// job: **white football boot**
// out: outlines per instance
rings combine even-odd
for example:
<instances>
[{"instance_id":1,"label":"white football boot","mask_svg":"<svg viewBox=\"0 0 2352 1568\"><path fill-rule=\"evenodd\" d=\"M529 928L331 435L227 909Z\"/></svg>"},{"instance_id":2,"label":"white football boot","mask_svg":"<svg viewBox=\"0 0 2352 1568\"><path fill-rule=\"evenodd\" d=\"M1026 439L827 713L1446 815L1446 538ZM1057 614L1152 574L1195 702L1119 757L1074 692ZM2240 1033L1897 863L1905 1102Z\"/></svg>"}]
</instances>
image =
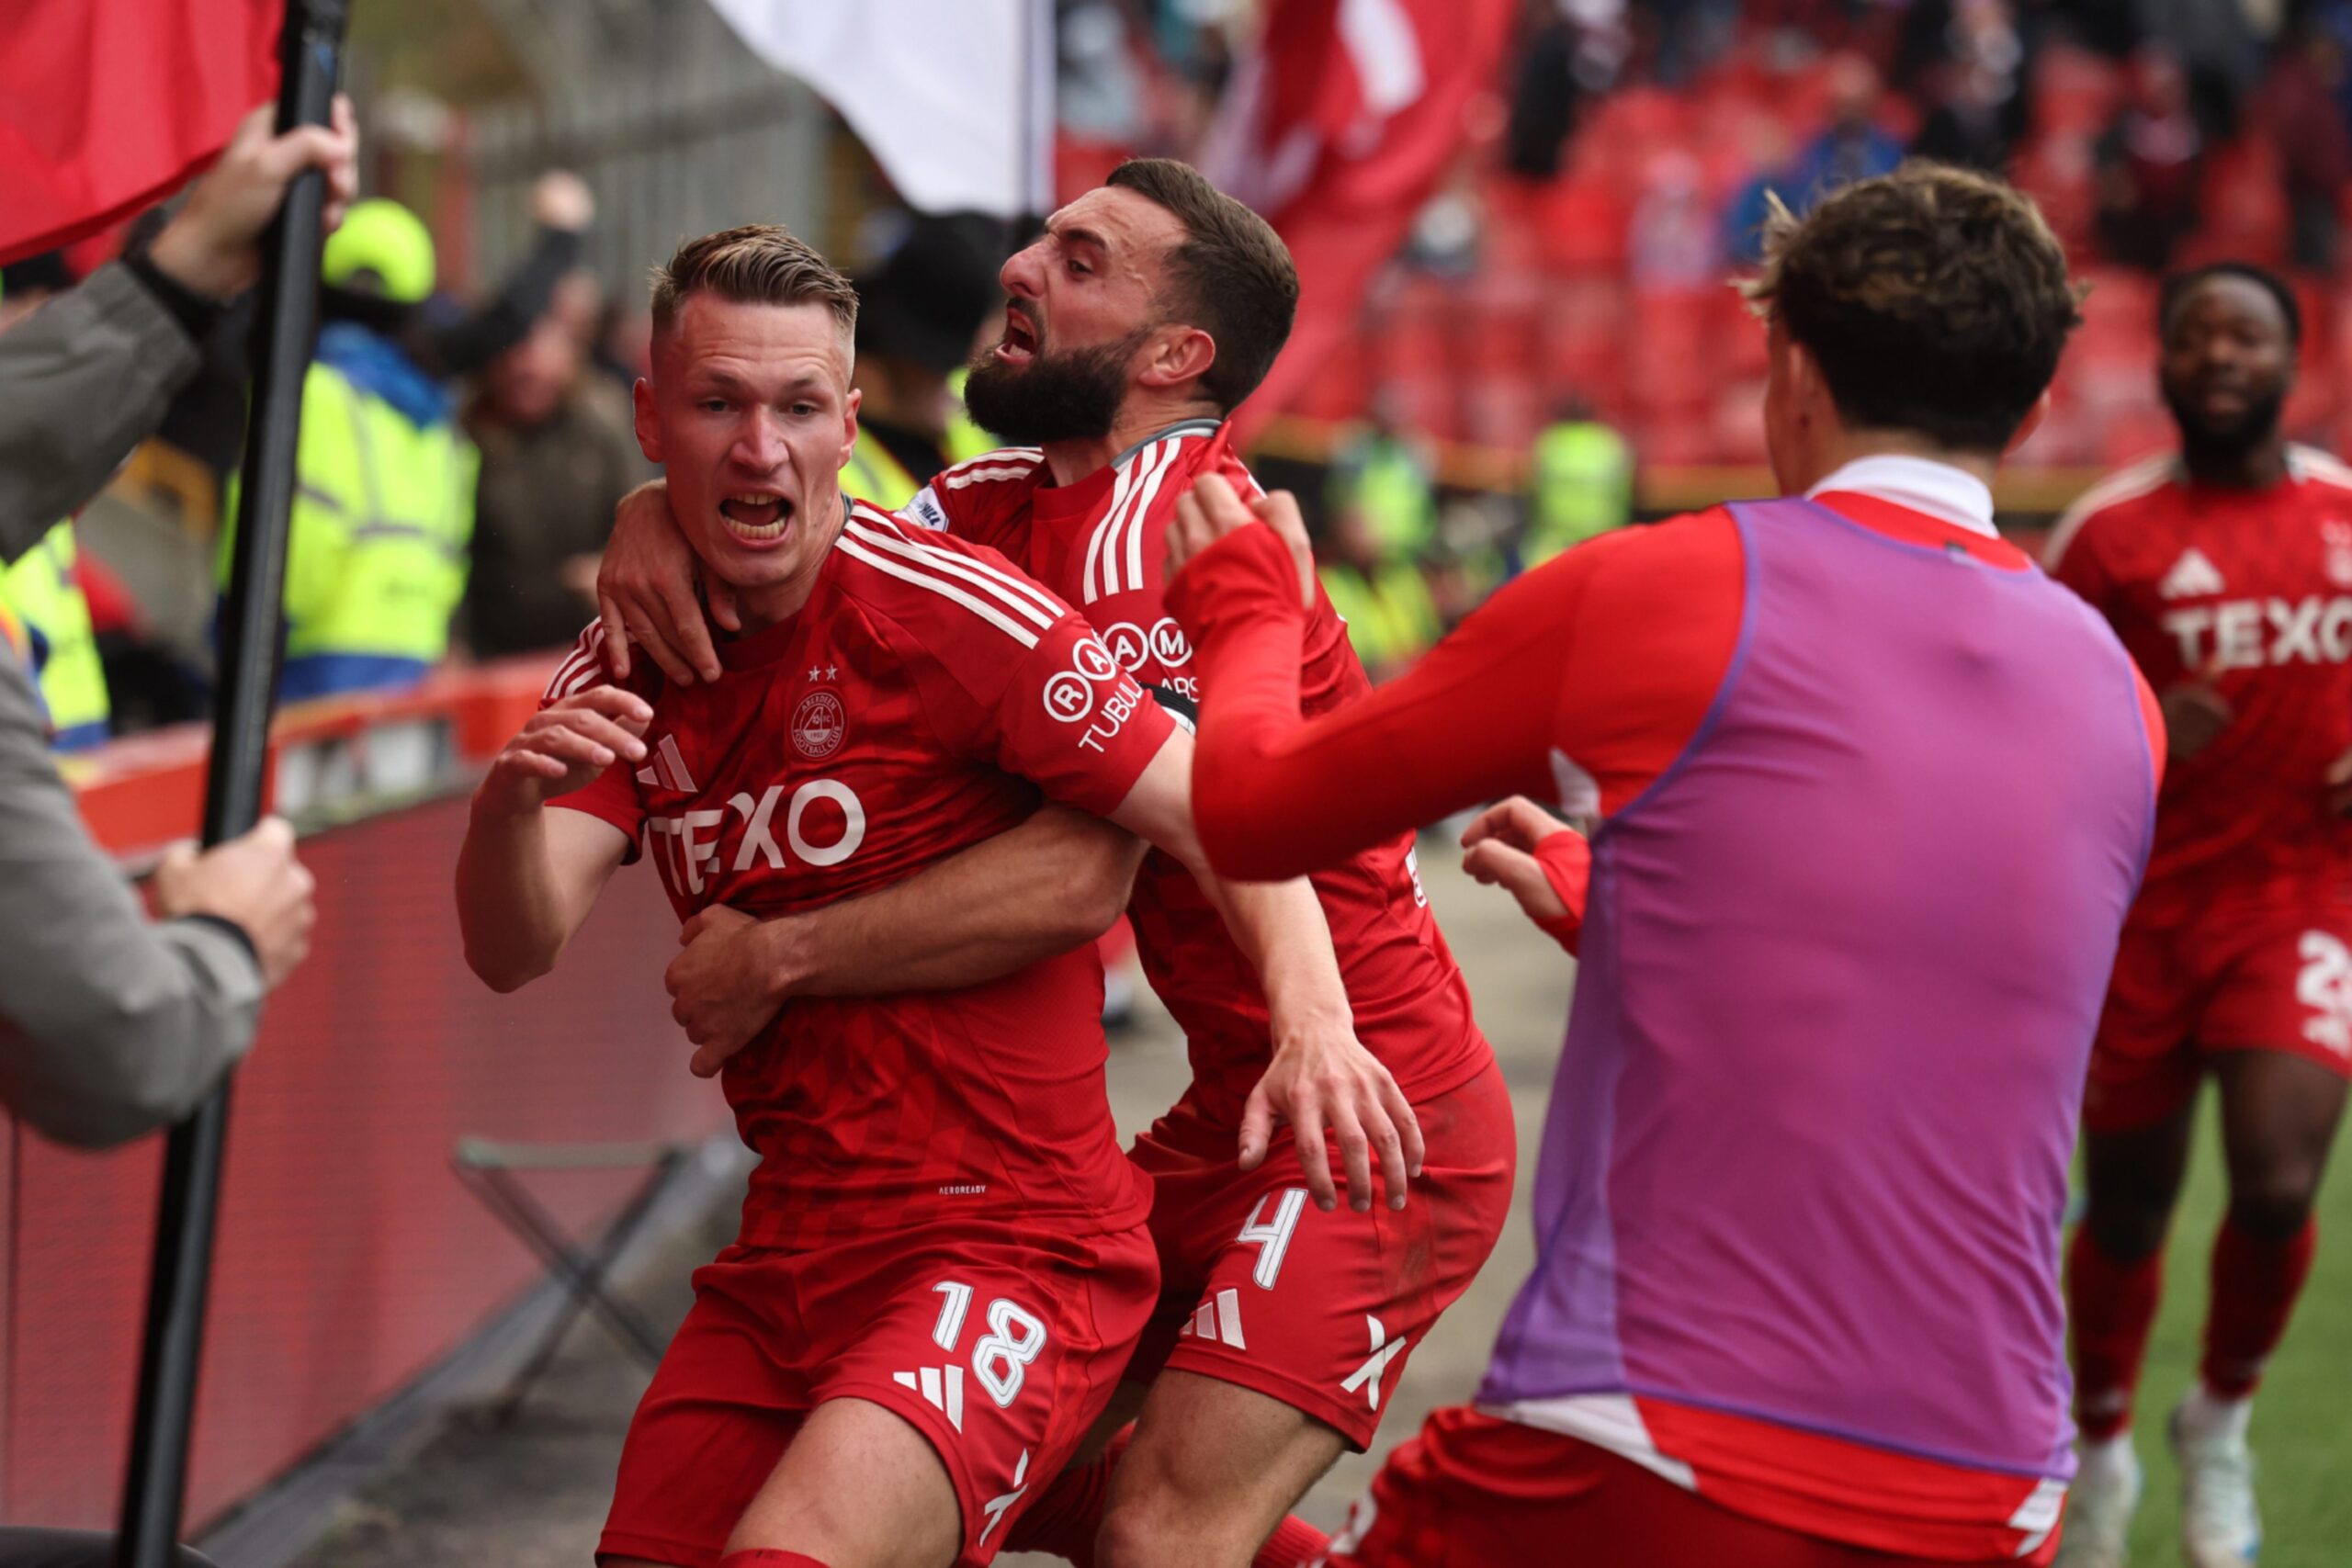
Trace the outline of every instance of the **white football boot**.
<instances>
[{"instance_id":1,"label":"white football boot","mask_svg":"<svg viewBox=\"0 0 2352 1568\"><path fill-rule=\"evenodd\" d=\"M2245 1436L2252 1401L2217 1399L2199 1385L2192 1389L2172 1414L2167 1429L2181 1475L2183 1554L2189 1568L2245 1568L2256 1561L2262 1538L2254 1488L2254 1461Z\"/></svg>"},{"instance_id":2,"label":"white football boot","mask_svg":"<svg viewBox=\"0 0 2352 1568\"><path fill-rule=\"evenodd\" d=\"M2143 1473L2128 1429L2104 1441L2083 1440L2078 1447L2078 1470L2069 1491L2061 1545L2052 1568L2123 1568L2131 1526L2143 1490Z\"/></svg>"}]
</instances>

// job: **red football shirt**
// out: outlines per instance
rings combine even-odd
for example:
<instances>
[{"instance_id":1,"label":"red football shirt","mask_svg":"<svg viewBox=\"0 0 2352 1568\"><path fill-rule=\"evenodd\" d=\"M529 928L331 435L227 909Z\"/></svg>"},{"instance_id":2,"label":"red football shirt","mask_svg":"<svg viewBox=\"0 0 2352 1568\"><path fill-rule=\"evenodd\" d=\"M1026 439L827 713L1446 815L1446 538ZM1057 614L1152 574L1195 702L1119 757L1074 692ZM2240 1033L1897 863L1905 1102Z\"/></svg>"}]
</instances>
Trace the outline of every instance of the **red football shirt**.
<instances>
[{"instance_id":1,"label":"red football shirt","mask_svg":"<svg viewBox=\"0 0 2352 1568\"><path fill-rule=\"evenodd\" d=\"M1179 423L1078 482L1057 488L1039 450L1012 447L946 469L907 507L910 518L1001 550L1083 611L1124 669L1141 683L1198 700L1190 645L1162 603L1166 531L1177 501L1203 472L1220 472L1246 495L1263 493L1229 449L1219 424L1204 420ZM1492 1059L1462 977L1427 905L1409 832L1330 863L1313 877L1350 995L1357 1037L1388 1069L1408 1099L1427 1100L1470 1080ZM1211 1116L1235 1125L1271 1055L1268 1009L1254 970L1189 872L1173 858L1154 851L1139 874L1129 910L1148 979L1186 1033L1194 1079L1187 1098ZM1306 631L1303 701L1309 716L1340 706L1371 689L1336 613L1322 600Z\"/></svg>"},{"instance_id":2,"label":"red football shirt","mask_svg":"<svg viewBox=\"0 0 2352 1568\"><path fill-rule=\"evenodd\" d=\"M628 682L654 706L644 764L617 763L587 787L552 802L607 820L650 852L681 919L718 903L761 918L809 909L883 887L1023 821L1047 797L1100 814L1115 808L1167 739L1174 723L1114 661L1083 619L994 555L859 505L853 511L804 607L784 622L720 646L721 679L675 688L645 660ZM1035 1219L1090 1232L1141 1223L1149 1193L1119 1150L1105 1093L1100 968L1083 947L976 988L877 998L798 998L724 1069L722 1082L744 1142L761 1156L744 1211L744 1243L796 1247L958 1215ZM549 701L605 679L594 626L549 686Z\"/></svg>"},{"instance_id":3,"label":"red football shirt","mask_svg":"<svg viewBox=\"0 0 2352 1568\"><path fill-rule=\"evenodd\" d=\"M2327 810L2326 769L2352 747L2352 470L2315 451L2290 448L2287 480L2258 492L2196 485L2166 457L2127 468L2087 492L2058 524L2047 551L2051 571L2106 616L2156 691L2203 675L2234 710L2231 722L2204 751L2166 770L2147 879L2151 894L2201 892L2219 879L2234 886L2341 883L2352 870L2352 825Z\"/></svg>"}]
</instances>

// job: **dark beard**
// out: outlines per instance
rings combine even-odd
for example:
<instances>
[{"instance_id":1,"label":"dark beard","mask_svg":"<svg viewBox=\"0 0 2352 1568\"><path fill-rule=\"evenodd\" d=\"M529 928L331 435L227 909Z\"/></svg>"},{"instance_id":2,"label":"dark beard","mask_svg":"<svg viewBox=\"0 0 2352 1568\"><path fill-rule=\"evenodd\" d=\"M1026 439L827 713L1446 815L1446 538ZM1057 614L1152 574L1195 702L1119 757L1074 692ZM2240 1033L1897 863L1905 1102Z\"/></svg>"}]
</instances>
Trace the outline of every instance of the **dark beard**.
<instances>
[{"instance_id":1,"label":"dark beard","mask_svg":"<svg viewBox=\"0 0 2352 1568\"><path fill-rule=\"evenodd\" d=\"M972 364L965 387L966 409L973 422L1009 446L1038 446L1056 441L1101 439L1110 434L1125 396L1127 362L1145 334L1137 332L1118 343L1040 355L1025 367L1009 366L997 358L992 348L982 352Z\"/></svg>"},{"instance_id":2,"label":"dark beard","mask_svg":"<svg viewBox=\"0 0 2352 1568\"><path fill-rule=\"evenodd\" d=\"M2287 395L2283 388L2268 397L2251 402L2241 416L2220 426L2207 423L2166 389L2163 398L2180 433L2184 460L2192 470L2231 467L2243 461L2275 434Z\"/></svg>"}]
</instances>

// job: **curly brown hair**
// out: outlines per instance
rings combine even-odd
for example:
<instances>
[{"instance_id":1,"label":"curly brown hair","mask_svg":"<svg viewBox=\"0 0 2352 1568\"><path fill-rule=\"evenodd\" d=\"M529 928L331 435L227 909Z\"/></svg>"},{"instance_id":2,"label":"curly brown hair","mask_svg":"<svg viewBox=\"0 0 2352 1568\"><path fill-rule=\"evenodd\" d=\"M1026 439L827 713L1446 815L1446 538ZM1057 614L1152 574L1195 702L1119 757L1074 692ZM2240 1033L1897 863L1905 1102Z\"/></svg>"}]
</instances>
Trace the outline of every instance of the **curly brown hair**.
<instances>
[{"instance_id":1,"label":"curly brown hair","mask_svg":"<svg viewBox=\"0 0 2352 1568\"><path fill-rule=\"evenodd\" d=\"M735 303L787 305L820 304L831 311L839 326L846 355L852 356L859 299L854 288L815 250L780 225L747 225L707 235L682 244L666 265L654 268L651 276L651 311L656 333L667 333L686 298L705 290Z\"/></svg>"},{"instance_id":2,"label":"curly brown hair","mask_svg":"<svg viewBox=\"0 0 2352 1568\"><path fill-rule=\"evenodd\" d=\"M1999 454L2051 383L2070 332L2080 323L2081 290L2069 279L2064 250L2032 201L2007 184L1973 171L1916 161L1838 190L1800 220L1776 202L1765 232L1765 268L1744 290L1760 316L1780 325L1817 361L1841 419L1854 428L1917 433L1948 450Z\"/></svg>"}]
</instances>

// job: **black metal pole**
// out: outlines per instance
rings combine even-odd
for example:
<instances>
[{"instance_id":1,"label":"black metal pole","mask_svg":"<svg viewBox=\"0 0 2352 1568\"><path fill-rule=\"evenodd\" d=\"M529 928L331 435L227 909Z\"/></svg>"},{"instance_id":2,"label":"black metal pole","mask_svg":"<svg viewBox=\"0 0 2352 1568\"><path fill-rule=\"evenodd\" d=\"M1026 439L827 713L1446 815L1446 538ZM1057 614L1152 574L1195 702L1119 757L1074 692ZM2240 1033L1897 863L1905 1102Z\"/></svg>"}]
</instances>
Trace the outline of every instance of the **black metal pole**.
<instances>
[{"instance_id":1,"label":"black metal pole","mask_svg":"<svg viewBox=\"0 0 2352 1568\"><path fill-rule=\"evenodd\" d=\"M279 216L264 239L254 388L231 576L220 616L223 642L201 837L208 848L240 835L256 823L263 797L286 547L293 494L302 385L315 333L324 176L313 170L293 181ZM158 1212L142 1358L116 1561L118 1568L167 1568L181 1524L228 1117L226 1080L169 1135ZM346 0L288 0L279 51L278 130L329 122L344 38Z\"/></svg>"}]
</instances>

